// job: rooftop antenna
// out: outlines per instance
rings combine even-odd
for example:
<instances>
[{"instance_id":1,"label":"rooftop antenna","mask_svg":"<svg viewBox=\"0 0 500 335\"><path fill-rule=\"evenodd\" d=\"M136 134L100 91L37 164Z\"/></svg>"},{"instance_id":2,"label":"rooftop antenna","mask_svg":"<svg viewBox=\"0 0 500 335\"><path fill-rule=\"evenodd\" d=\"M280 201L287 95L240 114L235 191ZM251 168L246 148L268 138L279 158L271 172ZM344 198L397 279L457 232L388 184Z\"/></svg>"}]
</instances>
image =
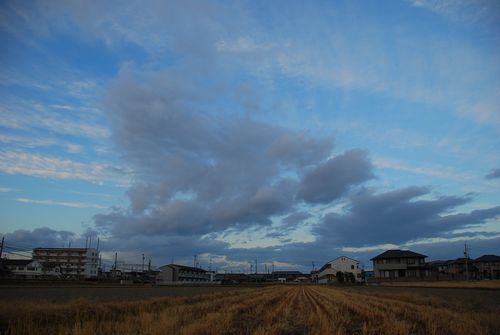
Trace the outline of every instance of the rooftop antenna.
<instances>
[{"instance_id":1,"label":"rooftop antenna","mask_svg":"<svg viewBox=\"0 0 500 335\"><path fill-rule=\"evenodd\" d=\"M209 261L209 270L211 273L212 269L212 259L210 256Z\"/></svg>"},{"instance_id":2,"label":"rooftop antenna","mask_svg":"<svg viewBox=\"0 0 500 335\"><path fill-rule=\"evenodd\" d=\"M464 247L465 264L466 276L466 280L470 279L469 278L468 265L469 254L469 250L467 244L467 242L465 242Z\"/></svg>"},{"instance_id":3,"label":"rooftop antenna","mask_svg":"<svg viewBox=\"0 0 500 335\"><path fill-rule=\"evenodd\" d=\"M144 272L144 264L145 258L144 254L142 254L142 272Z\"/></svg>"},{"instance_id":4,"label":"rooftop antenna","mask_svg":"<svg viewBox=\"0 0 500 335\"><path fill-rule=\"evenodd\" d=\"M86 236L86 242L85 247L87 250L88 246L88 236Z\"/></svg>"},{"instance_id":5,"label":"rooftop antenna","mask_svg":"<svg viewBox=\"0 0 500 335\"><path fill-rule=\"evenodd\" d=\"M2 238L0 249L0 259L1 259L3 251L4 245L4 235Z\"/></svg>"},{"instance_id":6,"label":"rooftop antenna","mask_svg":"<svg viewBox=\"0 0 500 335\"><path fill-rule=\"evenodd\" d=\"M92 236L93 235L90 235L89 240L89 244L88 248L91 248Z\"/></svg>"},{"instance_id":7,"label":"rooftop antenna","mask_svg":"<svg viewBox=\"0 0 500 335\"><path fill-rule=\"evenodd\" d=\"M194 258L193 267L196 267L197 263L197 256L195 253Z\"/></svg>"}]
</instances>

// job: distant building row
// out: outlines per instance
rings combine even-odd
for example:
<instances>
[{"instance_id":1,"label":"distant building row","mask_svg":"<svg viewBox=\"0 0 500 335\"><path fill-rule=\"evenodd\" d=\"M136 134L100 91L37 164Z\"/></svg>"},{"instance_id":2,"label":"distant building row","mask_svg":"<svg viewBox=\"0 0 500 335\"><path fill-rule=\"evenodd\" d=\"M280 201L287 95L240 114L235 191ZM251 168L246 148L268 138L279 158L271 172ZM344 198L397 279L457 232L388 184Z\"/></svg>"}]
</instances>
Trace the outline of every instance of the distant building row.
<instances>
[{"instance_id":1,"label":"distant building row","mask_svg":"<svg viewBox=\"0 0 500 335\"><path fill-rule=\"evenodd\" d=\"M247 282L306 282L329 283L339 281L339 276L343 277L341 281L358 282L362 281L360 265L358 261L354 259L344 256L342 256L328 262L320 269L309 274L304 274L298 271L276 271L269 273L257 273L253 274L235 273L216 273L212 271L207 271L199 268L175 264L171 264L160 267L161 272L156 276L156 284L161 285L184 284L209 283L218 283L235 284Z\"/></svg>"},{"instance_id":2,"label":"distant building row","mask_svg":"<svg viewBox=\"0 0 500 335\"><path fill-rule=\"evenodd\" d=\"M98 264L99 254L97 250L93 248L35 248L33 251L33 259L24 260L18 259L1 259L2 270L9 276L16 278L40 278L45 277L87 279L97 278L98 274Z\"/></svg>"},{"instance_id":3,"label":"distant building row","mask_svg":"<svg viewBox=\"0 0 500 335\"><path fill-rule=\"evenodd\" d=\"M427 256L408 250L388 250L383 253L371 259L373 262L374 276L376 280L413 279L448 279L452 280L465 279L500 279L500 256L492 255L484 255L476 259L459 258L454 260L424 262Z\"/></svg>"}]
</instances>

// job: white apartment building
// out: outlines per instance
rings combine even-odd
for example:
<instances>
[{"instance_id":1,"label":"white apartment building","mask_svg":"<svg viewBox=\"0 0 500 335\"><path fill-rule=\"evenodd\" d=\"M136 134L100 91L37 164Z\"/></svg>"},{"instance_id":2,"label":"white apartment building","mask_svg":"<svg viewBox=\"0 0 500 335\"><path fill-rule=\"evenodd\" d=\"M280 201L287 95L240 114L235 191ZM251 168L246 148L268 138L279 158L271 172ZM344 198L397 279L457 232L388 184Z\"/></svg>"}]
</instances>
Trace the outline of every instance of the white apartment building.
<instances>
[{"instance_id":1,"label":"white apartment building","mask_svg":"<svg viewBox=\"0 0 500 335\"><path fill-rule=\"evenodd\" d=\"M335 259L328 262L317 272L318 283L327 283L336 281L337 272L341 272L345 274L352 273L354 276L356 282L361 282L361 270L359 266L359 261L346 256L340 256Z\"/></svg>"},{"instance_id":2,"label":"white apartment building","mask_svg":"<svg viewBox=\"0 0 500 335\"><path fill-rule=\"evenodd\" d=\"M45 267L55 267L59 268L61 277L70 278L78 278L82 279L97 278L98 272L98 266L99 252L94 248L35 248L33 251L33 259L38 261Z\"/></svg>"},{"instance_id":3,"label":"white apartment building","mask_svg":"<svg viewBox=\"0 0 500 335\"><path fill-rule=\"evenodd\" d=\"M198 283L207 283L211 281L212 275L207 271L200 268L193 267L175 264L170 264L158 268L162 271L156 276L156 284L159 285L181 284Z\"/></svg>"}]
</instances>

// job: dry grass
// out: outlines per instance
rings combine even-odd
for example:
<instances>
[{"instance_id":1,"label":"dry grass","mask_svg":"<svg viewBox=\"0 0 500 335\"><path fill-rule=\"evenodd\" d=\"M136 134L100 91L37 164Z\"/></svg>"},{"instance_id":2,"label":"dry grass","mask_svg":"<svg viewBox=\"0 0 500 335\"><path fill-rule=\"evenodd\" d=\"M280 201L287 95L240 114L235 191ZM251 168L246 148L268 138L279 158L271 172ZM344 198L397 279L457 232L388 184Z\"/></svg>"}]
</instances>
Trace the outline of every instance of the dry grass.
<instances>
[{"instance_id":1,"label":"dry grass","mask_svg":"<svg viewBox=\"0 0 500 335\"><path fill-rule=\"evenodd\" d=\"M230 291L190 297L179 297L130 302L98 304L83 300L60 304L44 304L24 303L8 306L0 306L0 318L5 334L38 334L51 335L76 334L80 335L103 334L388 334L496 334L500 328L500 306L494 305L470 311L466 303L460 304L437 298L428 298L414 294L388 295L372 291L364 292L353 289L345 289L321 286L275 286L271 287L237 289Z\"/></svg>"},{"instance_id":2,"label":"dry grass","mask_svg":"<svg viewBox=\"0 0 500 335\"><path fill-rule=\"evenodd\" d=\"M425 287L448 288L475 288L496 289L500 289L500 280L485 280L481 281L440 281L418 282L383 282L378 285L385 286L391 286L414 287Z\"/></svg>"}]
</instances>

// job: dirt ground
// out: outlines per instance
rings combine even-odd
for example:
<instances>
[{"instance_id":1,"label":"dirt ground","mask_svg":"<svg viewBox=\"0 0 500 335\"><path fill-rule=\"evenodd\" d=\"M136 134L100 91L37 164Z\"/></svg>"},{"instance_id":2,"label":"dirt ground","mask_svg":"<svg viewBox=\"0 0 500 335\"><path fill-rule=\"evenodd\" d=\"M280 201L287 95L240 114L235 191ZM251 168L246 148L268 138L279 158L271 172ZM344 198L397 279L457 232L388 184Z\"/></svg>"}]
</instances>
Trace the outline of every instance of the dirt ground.
<instances>
[{"instance_id":1,"label":"dirt ground","mask_svg":"<svg viewBox=\"0 0 500 335\"><path fill-rule=\"evenodd\" d=\"M210 293L214 293L238 289L234 287L218 286L179 287L163 286L135 286L103 285L81 286L68 285L50 286L4 285L0 285L0 302L65 302L83 298L87 300L99 302L130 301L154 298L192 296Z\"/></svg>"},{"instance_id":2,"label":"dirt ground","mask_svg":"<svg viewBox=\"0 0 500 335\"><path fill-rule=\"evenodd\" d=\"M83 298L87 300L101 302L130 301L166 297L179 297L194 296L203 294L237 290L241 288L237 286L160 286L138 285L132 286L110 285L82 285L80 286L59 284L54 286L40 285L0 285L0 302L65 302ZM441 288L417 287L368 286L367 286L351 286L344 289L370 293L389 295L398 295L405 294L415 296L443 298L453 301L476 305L500 305L500 289Z\"/></svg>"}]
</instances>

